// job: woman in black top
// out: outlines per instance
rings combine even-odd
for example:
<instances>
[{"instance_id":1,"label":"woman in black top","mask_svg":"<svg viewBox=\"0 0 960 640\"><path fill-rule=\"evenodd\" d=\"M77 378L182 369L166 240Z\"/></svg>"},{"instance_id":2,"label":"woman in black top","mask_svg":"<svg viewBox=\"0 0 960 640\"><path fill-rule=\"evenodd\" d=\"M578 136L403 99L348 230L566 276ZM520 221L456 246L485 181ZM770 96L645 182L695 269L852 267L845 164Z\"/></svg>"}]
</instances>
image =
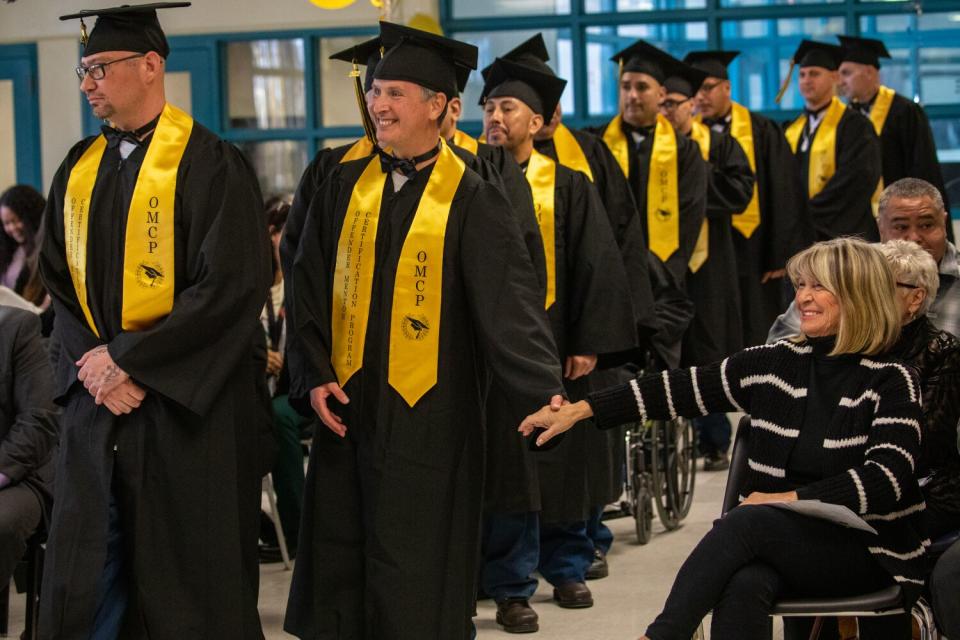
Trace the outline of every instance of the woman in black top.
<instances>
[{"instance_id":1,"label":"woman in black top","mask_svg":"<svg viewBox=\"0 0 960 640\"><path fill-rule=\"evenodd\" d=\"M663 611L646 631L650 640L688 640L706 614L713 610L712 639L769 639L768 615L774 602L786 596L842 596L873 591L897 582L910 600L923 584L925 543L917 532L923 500L913 471L920 452L921 396L913 370L882 355L898 340L901 316L894 300L895 283L887 263L876 248L857 240L843 238L817 244L790 259L787 270L795 286L803 336L742 351L717 364L637 378L623 385L591 394L587 401L562 405L559 399L526 419L519 429L525 433L544 428L537 441L542 443L591 415L601 429L629 421L699 416L715 412L742 411L752 416L742 503L717 522L681 567ZM799 500L816 500L849 508L877 531L873 535L772 506ZM887 624L861 632L861 638L909 638L909 626Z\"/></svg>"}]
</instances>

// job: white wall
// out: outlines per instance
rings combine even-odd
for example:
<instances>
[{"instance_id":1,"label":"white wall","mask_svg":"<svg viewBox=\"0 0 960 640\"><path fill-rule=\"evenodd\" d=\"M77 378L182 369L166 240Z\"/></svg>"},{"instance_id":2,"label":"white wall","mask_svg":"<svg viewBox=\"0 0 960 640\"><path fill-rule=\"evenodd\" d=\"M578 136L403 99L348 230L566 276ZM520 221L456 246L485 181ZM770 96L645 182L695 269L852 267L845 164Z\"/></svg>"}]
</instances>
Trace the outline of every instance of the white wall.
<instances>
[{"instance_id":1,"label":"white wall","mask_svg":"<svg viewBox=\"0 0 960 640\"><path fill-rule=\"evenodd\" d=\"M59 21L58 16L85 9L116 6L115 0L18 0L10 4L0 2L0 44L37 42L40 98L41 142L44 188L48 185L66 152L82 135L81 101L73 68L77 62L79 21ZM310 29L375 25L380 13L368 0L355 0L354 4L344 9L332 11L320 9L306 0L193 0L193 6L183 9L173 9L157 12L167 35L181 35L293 29ZM437 17L437 0L394 0L397 22L405 22L418 12ZM88 30L96 21L88 21Z\"/></svg>"}]
</instances>

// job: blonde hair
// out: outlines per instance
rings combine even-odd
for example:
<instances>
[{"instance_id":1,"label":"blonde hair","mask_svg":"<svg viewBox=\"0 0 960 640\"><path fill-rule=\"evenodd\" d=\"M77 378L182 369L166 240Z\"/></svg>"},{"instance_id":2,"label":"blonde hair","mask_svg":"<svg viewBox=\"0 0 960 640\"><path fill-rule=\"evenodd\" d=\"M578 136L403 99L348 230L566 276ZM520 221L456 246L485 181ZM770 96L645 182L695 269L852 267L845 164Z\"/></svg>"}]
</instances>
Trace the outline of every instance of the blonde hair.
<instances>
[{"instance_id":1,"label":"blonde hair","mask_svg":"<svg viewBox=\"0 0 960 640\"><path fill-rule=\"evenodd\" d=\"M896 282L912 285L924 290L925 294L924 299L916 313L919 317L926 314L936 297L939 287L938 266L930 254L914 242L898 239L883 243L877 246L884 254L893 272Z\"/></svg>"},{"instance_id":2,"label":"blonde hair","mask_svg":"<svg viewBox=\"0 0 960 640\"><path fill-rule=\"evenodd\" d=\"M795 286L802 279L814 280L837 298L840 310L840 316L835 345L830 355L853 354L875 355L889 350L899 338L901 324L900 313L895 300L895 281L889 264L881 251L874 246L859 239L845 237L817 243L792 257L787 264L787 272Z\"/></svg>"}]
</instances>

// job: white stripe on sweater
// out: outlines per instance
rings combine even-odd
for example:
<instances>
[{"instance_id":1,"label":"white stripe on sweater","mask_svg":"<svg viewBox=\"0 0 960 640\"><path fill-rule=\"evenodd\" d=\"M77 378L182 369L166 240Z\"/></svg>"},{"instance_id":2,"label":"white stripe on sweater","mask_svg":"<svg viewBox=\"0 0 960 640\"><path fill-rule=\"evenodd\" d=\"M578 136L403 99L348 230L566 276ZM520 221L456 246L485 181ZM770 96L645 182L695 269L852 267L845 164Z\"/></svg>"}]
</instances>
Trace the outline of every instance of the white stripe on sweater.
<instances>
[{"instance_id":1,"label":"white stripe on sweater","mask_svg":"<svg viewBox=\"0 0 960 640\"><path fill-rule=\"evenodd\" d=\"M926 546L922 545L915 550L905 553L899 553L892 550L877 546L867 548L872 554L880 554L895 558L904 561L923 556L926 552Z\"/></svg>"},{"instance_id":2,"label":"white stripe on sweater","mask_svg":"<svg viewBox=\"0 0 960 640\"><path fill-rule=\"evenodd\" d=\"M875 465L881 469L887 477L891 484L896 496L898 502L902 497L902 490L894 475L890 469L884 465L873 460L867 460L865 465Z\"/></svg>"},{"instance_id":3,"label":"white stripe on sweater","mask_svg":"<svg viewBox=\"0 0 960 640\"><path fill-rule=\"evenodd\" d=\"M761 384L769 384L775 386L794 398L803 398L807 396L807 388L801 387L794 387L774 374L762 374L749 376L742 378L740 382L743 387L751 386Z\"/></svg>"},{"instance_id":4,"label":"white stripe on sweater","mask_svg":"<svg viewBox=\"0 0 960 640\"><path fill-rule=\"evenodd\" d=\"M728 379L726 373L726 368L730 358L726 358L721 363L720 369L721 375L722 386L728 400L738 411L746 413L745 411L734 398L731 392Z\"/></svg>"},{"instance_id":5,"label":"white stripe on sweater","mask_svg":"<svg viewBox=\"0 0 960 640\"><path fill-rule=\"evenodd\" d=\"M913 427L917 434L918 440L922 440L922 434L920 425L918 420L907 418L883 417L877 417L871 422L872 426L900 424Z\"/></svg>"},{"instance_id":6,"label":"white stripe on sweater","mask_svg":"<svg viewBox=\"0 0 960 640\"><path fill-rule=\"evenodd\" d=\"M810 345L800 346L788 339L781 339L774 343L757 345L743 349L745 351L749 351L765 349L775 349L781 347L785 347L794 352L801 355L812 353L812 348Z\"/></svg>"},{"instance_id":7,"label":"white stripe on sweater","mask_svg":"<svg viewBox=\"0 0 960 640\"><path fill-rule=\"evenodd\" d=\"M921 511L925 510L925 502L920 502L902 510L885 514L868 514L863 516L863 520L874 521L891 521L899 519Z\"/></svg>"},{"instance_id":8,"label":"white stripe on sweater","mask_svg":"<svg viewBox=\"0 0 960 640\"><path fill-rule=\"evenodd\" d=\"M851 475L857 490L859 501L859 514L865 514L868 510L868 503L866 493L861 480L855 469L848 469L848 473Z\"/></svg>"},{"instance_id":9,"label":"white stripe on sweater","mask_svg":"<svg viewBox=\"0 0 960 640\"><path fill-rule=\"evenodd\" d=\"M630 385L633 391L636 402L637 403L638 413L642 422L647 422L647 416L641 392L636 378L632 378L630 381Z\"/></svg>"},{"instance_id":10,"label":"white stripe on sweater","mask_svg":"<svg viewBox=\"0 0 960 640\"><path fill-rule=\"evenodd\" d=\"M900 583L907 582L920 585L924 585L926 584L924 580L920 580L906 577L899 575L894 575L893 577L895 581Z\"/></svg>"},{"instance_id":11,"label":"white stripe on sweater","mask_svg":"<svg viewBox=\"0 0 960 640\"><path fill-rule=\"evenodd\" d=\"M662 379L663 381L668 410L671 420L676 419L677 415L673 402L672 394L670 386L670 381L668 371L664 370L662 373Z\"/></svg>"},{"instance_id":12,"label":"white stripe on sweater","mask_svg":"<svg viewBox=\"0 0 960 640\"><path fill-rule=\"evenodd\" d=\"M864 453L866 457L872 452L879 449L889 449L895 451L903 456L909 463L912 471L915 470L915 460L911 454L900 446L890 443L880 443L867 449Z\"/></svg>"},{"instance_id":13,"label":"white stripe on sweater","mask_svg":"<svg viewBox=\"0 0 960 640\"><path fill-rule=\"evenodd\" d=\"M823 447L826 449L839 449L860 446L866 443L868 439L867 435L863 435L854 437L839 439L823 439Z\"/></svg>"},{"instance_id":14,"label":"white stripe on sweater","mask_svg":"<svg viewBox=\"0 0 960 640\"><path fill-rule=\"evenodd\" d=\"M860 396L854 399L845 396L840 398L839 406L844 407L852 408L860 405L864 400L869 399L874 401L875 405L875 411L879 409L880 396L876 392L871 389L867 389Z\"/></svg>"},{"instance_id":15,"label":"white stripe on sweater","mask_svg":"<svg viewBox=\"0 0 960 640\"><path fill-rule=\"evenodd\" d=\"M781 468L776 467L756 462L752 459L748 457L748 466L755 471L779 478L785 478L785 470Z\"/></svg>"},{"instance_id":16,"label":"white stripe on sweater","mask_svg":"<svg viewBox=\"0 0 960 640\"><path fill-rule=\"evenodd\" d=\"M902 375L907 385L909 392L911 402L918 403L918 397L912 377L902 363L894 362L879 362L864 358L859 363L871 369L896 368Z\"/></svg>"},{"instance_id":17,"label":"white stripe on sweater","mask_svg":"<svg viewBox=\"0 0 960 640\"><path fill-rule=\"evenodd\" d=\"M800 432L799 429L790 429L782 427L772 422L758 418L750 418L750 426L766 430L787 438L797 438Z\"/></svg>"},{"instance_id":18,"label":"white stripe on sweater","mask_svg":"<svg viewBox=\"0 0 960 640\"><path fill-rule=\"evenodd\" d=\"M695 399L702 416L708 415L708 412L703 402L697 379L697 367L695 366L690 369L691 380Z\"/></svg>"}]
</instances>

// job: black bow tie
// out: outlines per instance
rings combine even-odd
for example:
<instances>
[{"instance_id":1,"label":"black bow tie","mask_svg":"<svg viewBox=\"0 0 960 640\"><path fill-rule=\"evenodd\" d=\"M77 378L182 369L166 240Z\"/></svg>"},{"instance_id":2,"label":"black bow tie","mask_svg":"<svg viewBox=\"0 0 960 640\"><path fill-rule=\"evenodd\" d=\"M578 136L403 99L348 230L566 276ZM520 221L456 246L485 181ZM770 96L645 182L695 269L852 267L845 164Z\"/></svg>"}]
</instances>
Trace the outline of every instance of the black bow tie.
<instances>
[{"instance_id":1,"label":"black bow tie","mask_svg":"<svg viewBox=\"0 0 960 640\"><path fill-rule=\"evenodd\" d=\"M108 148L118 147L120 143L125 140L137 146L142 145L144 136L152 132L157 126L160 117L159 115L144 126L132 131L122 131L106 125L101 125L101 130L106 139Z\"/></svg>"},{"instance_id":2,"label":"black bow tie","mask_svg":"<svg viewBox=\"0 0 960 640\"><path fill-rule=\"evenodd\" d=\"M804 110L805 115L810 118L814 118L825 111L828 108L829 104L816 110L812 110L805 107Z\"/></svg>"},{"instance_id":3,"label":"black bow tie","mask_svg":"<svg viewBox=\"0 0 960 640\"><path fill-rule=\"evenodd\" d=\"M624 132L630 134L635 133L644 137L648 137L654 133L656 125L644 126L635 126L623 121L622 124Z\"/></svg>"},{"instance_id":4,"label":"black bow tie","mask_svg":"<svg viewBox=\"0 0 960 640\"><path fill-rule=\"evenodd\" d=\"M397 171L409 179L412 179L418 172L416 165L431 159L440 153L441 145L439 142L436 147L425 153L409 159L398 158L389 154L382 150L378 149L382 170L386 173Z\"/></svg>"}]
</instances>

